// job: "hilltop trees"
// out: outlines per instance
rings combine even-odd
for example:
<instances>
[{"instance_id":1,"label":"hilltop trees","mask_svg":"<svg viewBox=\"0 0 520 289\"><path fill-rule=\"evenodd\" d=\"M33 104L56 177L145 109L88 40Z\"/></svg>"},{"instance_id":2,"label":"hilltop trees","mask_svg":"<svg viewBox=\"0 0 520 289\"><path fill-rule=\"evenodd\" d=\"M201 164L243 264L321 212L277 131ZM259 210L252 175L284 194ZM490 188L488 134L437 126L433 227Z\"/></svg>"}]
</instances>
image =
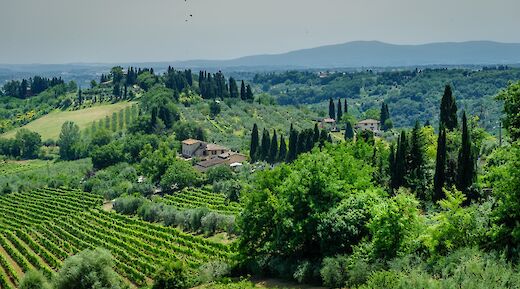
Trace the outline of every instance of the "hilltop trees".
<instances>
[{"instance_id":1,"label":"hilltop trees","mask_svg":"<svg viewBox=\"0 0 520 289\"><path fill-rule=\"evenodd\" d=\"M274 164L278 159L278 142L276 130L274 130L272 139L271 139L269 151L268 160L269 163Z\"/></svg>"},{"instance_id":2,"label":"hilltop trees","mask_svg":"<svg viewBox=\"0 0 520 289\"><path fill-rule=\"evenodd\" d=\"M448 130L452 130L458 127L457 112L457 106L455 100L452 93L452 89L450 85L446 85L443 96L441 100L439 122Z\"/></svg>"},{"instance_id":3,"label":"hilltop trees","mask_svg":"<svg viewBox=\"0 0 520 289\"><path fill-rule=\"evenodd\" d=\"M230 77L229 80L229 87L230 97L233 98L238 98L239 96L239 94L237 84L234 78L232 77Z\"/></svg>"}]
</instances>

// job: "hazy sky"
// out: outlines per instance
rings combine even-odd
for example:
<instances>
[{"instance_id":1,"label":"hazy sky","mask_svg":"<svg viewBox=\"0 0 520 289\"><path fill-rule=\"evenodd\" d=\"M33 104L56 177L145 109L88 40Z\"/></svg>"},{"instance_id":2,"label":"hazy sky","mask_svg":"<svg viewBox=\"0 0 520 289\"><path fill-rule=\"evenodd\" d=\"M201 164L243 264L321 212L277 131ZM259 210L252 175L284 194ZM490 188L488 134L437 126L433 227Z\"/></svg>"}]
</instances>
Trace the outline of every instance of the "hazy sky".
<instances>
[{"instance_id":1,"label":"hazy sky","mask_svg":"<svg viewBox=\"0 0 520 289\"><path fill-rule=\"evenodd\" d=\"M520 0L272 0L26 0L0 0L0 63L60 63L83 62L134 62L197 59L226 59L255 54L286 52L291 50L358 40L377 40L393 43L423 43L445 41L490 40L505 42L519 42Z\"/></svg>"}]
</instances>

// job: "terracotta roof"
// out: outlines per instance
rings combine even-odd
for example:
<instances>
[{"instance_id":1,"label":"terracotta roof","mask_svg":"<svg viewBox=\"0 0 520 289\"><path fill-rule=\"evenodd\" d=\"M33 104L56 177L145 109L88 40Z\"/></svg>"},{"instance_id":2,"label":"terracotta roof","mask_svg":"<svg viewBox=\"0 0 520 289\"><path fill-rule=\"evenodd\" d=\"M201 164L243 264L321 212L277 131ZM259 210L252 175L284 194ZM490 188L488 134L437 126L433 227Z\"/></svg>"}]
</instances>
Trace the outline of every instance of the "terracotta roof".
<instances>
[{"instance_id":1,"label":"terracotta roof","mask_svg":"<svg viewBox=\"0 0 520 289\"><path fill-rule=\"evenodd\" d=\"M217 165L225 163L228 160L220 158L216 157L217 158L213 158L197 163L196 165L201 167L204 168L208 168Z\"/></svg>"},{"instance_id":2,"label":"terracotta roof","mask_svg":"<svg viewBox=\"0 0 520 289\"><path fill-rule=\"evenodd\" d=\"M329 118L324 118L322 121L326 123L332 123L336 122L335 119Z\"/></svg>"},{"instance_id":3,"label":"terracotta roof","mask_svg":"<svg viewBox=\"0 0 520 289\"><path fill-rule=\"evenodd\" d=\"M360 121L359 120L358 124L363 124L376 123L380 123L380 121L373 119L368 119Z\"/></svg>"},{"instance_id":4,"label":"terracotta roof","mask_svg":"<svg viewBox=\"0 0 520 289\"><path fill-rule=\"evenodd\" d=\"M185 139L187 140L183 140L182 143L183 144L190 145L202 142L202 141L194 139Z\"/></svg>"},{"instance_id":5,"label":"terracotta roof","mask_svg":"<svg viewBox=\"0 0 520 289\"><path fill-rule=\"evenodd\" d=\"M208 151L221 150L228 150L228 148L215 144L211 143L210 142L207 146L206 150Z\"/></svg>"}]
</instances>

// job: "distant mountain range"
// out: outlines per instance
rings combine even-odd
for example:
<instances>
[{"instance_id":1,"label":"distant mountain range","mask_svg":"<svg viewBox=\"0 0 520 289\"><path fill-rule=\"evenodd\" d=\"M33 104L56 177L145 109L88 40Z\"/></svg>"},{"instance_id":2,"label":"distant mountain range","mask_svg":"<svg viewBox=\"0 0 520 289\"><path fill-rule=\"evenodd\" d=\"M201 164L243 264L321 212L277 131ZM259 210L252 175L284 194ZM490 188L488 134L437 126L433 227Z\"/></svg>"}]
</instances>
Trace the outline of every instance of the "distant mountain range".
<instances>
[{"instance_id":1,"label":"distant mountain range","mask_svg":"<svg viewBox=\"0 0 520 289\"><path fill-rule=\"evenodd\" d=\"M401 45L391 44L375 41L356 41L346 43L299 50L278 54L249 56L228 60L202 60L180 61L174 62L175 66L188 67L216 67L225 68L240 67L244 68L261 67L325 68L390 67L443 65L471 65L520 64L520 43L502 43L487 41L453 42L436 43L417 45Z\"/></svg>"}]
</instances>

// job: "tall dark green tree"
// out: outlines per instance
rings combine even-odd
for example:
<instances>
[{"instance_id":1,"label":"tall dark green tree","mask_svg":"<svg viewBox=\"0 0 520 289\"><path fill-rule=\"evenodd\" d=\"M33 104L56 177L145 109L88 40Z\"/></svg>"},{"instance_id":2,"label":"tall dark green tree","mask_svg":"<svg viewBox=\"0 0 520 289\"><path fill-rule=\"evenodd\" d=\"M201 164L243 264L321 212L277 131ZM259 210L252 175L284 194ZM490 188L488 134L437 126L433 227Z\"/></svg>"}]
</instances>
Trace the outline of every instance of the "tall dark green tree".
<instances>
[{"instance_id":1,"label":"tall dark green tree","mask_svg":"<svg viewBox=\"0 0 520 289\"><path fill-rule=\"evenodd\" d=\"M253 127L251 136L250 153L251 162L255 163L258 159L258 154L259 138L259 134L257 124L255 123Z\"/></svg>"},{"instance_id":2,"label":"tall dark green tree","mask_svg":"<svg viewBox=\"0 0 520 289\"><path fill-rule=\"evenodd\" d=\"M424 199L424 196L421 194L426 190L425 173L426 175L425 158L425 142L419 122L417 120L414 129L412 130L410 143L409 166L409 174L407 178L407 182L408 186L418 193L419 197Z\"/></svg>"},{"instance_id":3,"label":"tall dark green tree","mask_svg":"<svg viewBox=\"0 0 520 289\"><path fill-rule=\"evenodd\" d=\"M344 114L348 114L348 108L347 99L345 99L344 102L344 111L343 109Z\"/></svg>"},{"instance_id":4,"label":"tall dark green tree","mask_svg":"<svg viewBox=\"0 0 520 289\"><path fill-rule=\"evenodd\" d=\"M253 100L254 98L254 97L251 86L249 85L250 84L246 85L246 99L249 100Z\"/></svg>"},{"instance_id":5,"label":"tall dark green tree","mask_svg":"<svg viewBox=\"0 0 520 289\"><path fill-rule=\"evenodd\" d=\"M446 161L447 157L446 134L446 130L442 124L441 125L438 138L437 146L436 163L434 179L434 189L433 200L437 201L445 197L443 190L444 185L446 180Z\"/></svg>"},{"instance_id":6,"label":"tall dark green tree","mask_svg":"<svg viewBox=\"0 0 520 289\"><path fill-rule=\"evenodd\" d=\"M345 136L344 134L345 140L352 140L354 137L354 131L351 123L349 122L351 121L347 121L345 129Z\"/></svg>"},{"instance_id":7,"label":"tall dark green tree","mask_svg":"<svg viewBox=\"0 0 520 289\"><path fill-rule=\"evenodd\" d=\"M466 114L464 110L462 118L462 142L461 147L459 151L458 158L457 188L464 192L468 192L469 187L474 183L476 177L475 160L475 156L470 134L467 123Z\"/></svg>"},{"instance_id":8,"label":"tall dark green tree","mask_svg":"<svg viewBox=\"0 0 520 289\"><path fill-rule=\"evenodd\" d=\"M406 132L403 130L398 141L396 154L395 161L395 170L394 174L395 178L394 183L395 184L394 189L397 189L405 184L405 177L407 173L408 169L407 161L408 153L408 142L406 136Z\"/></svg>"},{"instance_id":9,"label":"tall dark green tree","mask_svg":"<svg viewBox=\"0 0 520 289\"><path fill-rule=\"evenodd\" d=\"M292 124L291 123L289 139L289 144L288 151L286 159L287 162L291 162L295 160L297 155L297 148L298 136L298 132L294 129Z\"/></svg>"},{"instance_id":10,"label":"tall dark green tree","mask_svg":"<svg viewBox=\"0 0 520 289\"><path fill-rule=\"evenodd\" d=\"M329 103L329 116L331 119L335 119L336 115L335 110L335 106L334 102L332 98L330 98Z\"/></svg>"},{"instance_id":11,"label":"tall dark green tree","mask_svg":"<svg viewBox=\"0 0 520 289\"><path fill-rule=\"evenodd\" d=\"M396 154L394 145L393 142L390 146L389 159L389 167L390 185L391 189L393 190L397 188L396 179L396 175L395 177L396 171Z\"/></svg>"},{"instance_id":12,"label":"tall dark green tree","mask_svg":"<svg viewBox=\"0 0 520 289\"><path fill-rule=\"evenodd\" d=\"M458 127L457 112L457 107L455 99L452 93L452 89L450 85L446 85L443 96L441 100L440 113L440 123L448 130L452 130Z\"/></svg>"},{"instance_id":13,"label":"tall dark green tree","mask_svg":"<svg viewBox=\"0 0 520 289\"><path fill-rule=\"evenodd\" d=\"M267 161L269 156L270 144L270 136L269 131L264 128L261 143L259 157L260 160Z\"/></svg>"},{"instance_id":14,"label":"tall dark green tree","mask_svg":"<svg viewBox=\"0 0 520 289\"><path fill-rule=\"evenodd\" d=\"M337 114L336 122L337 120L337 122L341 122L343 114L342 109L341 99L338 99Z\"/></svg>"},{"instance_id":15,"label":"tall dark green tree","mask_svg":"<svg viewBox=\"0 0 520 289\"><path fill-rule=\"evenodd\" d=\"M83 99L81 87L78 90L77 98L78 100L78 105L82 105L83 103Z\"/></svg>"},{"instance_id":16,"label":"tall dark green tree","mask_svg":"<svg viewBox=\"0 0 520 289\"><path fill-rule=\"evenodd\" d=\"M272 140L271 138L269 153L268 161L272 164L276 163L278 154L278 140L276 130L274 130Z\"/></svg>"},{"instance_id":17,"label":"tall dark green tree","mask_svg":"<svg viewBox=\"0 0 520 289\"><path fill-rule=\"evenodd\" d=\"M314 143L318 142L320 137L320 131L318 125L318 123L315 123L314 130L313 139Z\"/></svg>"},{"instance_id":18,"label":"tall dark green tree","mask_svg":"<svg viewBox=\"0 0 520 289\"><path fill-rule=\"evenodd\" d=\"M380 113L380 121L381 125L383 128L383 130L386 130L384 125L386 121L389 117L387 108L384 102L383 102L381 106Z\"/></svg>"},{"instance_id":19,"label":"tall dark green tree","mask_svg":"<svg viewBox=\"0 0 520 289\"><path fill-rule=\"evenodd\" d=\"M229 87L230 97L233 98L238 98L239 96L239 94L237 84L234 78L232 77L230 77L229 80Z\"/></svg>"},{"instance_id":20,"label":"tall dark green tree","mask_svg":"<svg viewBox=\"0 0 520 289\"><path fill-rule=\"evenodd\" d=\"M277 158L279 162L282 162L286 160L287 152L287 145L285 141L285 139L283 135L281 135L280 138L280 146L278 156L278 158Z\"/></svg>"},{"instance_id":21,"label":"tall dark green tree","mask_svg":"<svg viewBox=\"0 0 520 289\"><path fill-rule=\"evenodd\" d=\"M246 100L247 98L246 91L246 87L244 82L242 79L241 84L240 93L240 97L242 100Z\"/></svg>"}]
</instances>

